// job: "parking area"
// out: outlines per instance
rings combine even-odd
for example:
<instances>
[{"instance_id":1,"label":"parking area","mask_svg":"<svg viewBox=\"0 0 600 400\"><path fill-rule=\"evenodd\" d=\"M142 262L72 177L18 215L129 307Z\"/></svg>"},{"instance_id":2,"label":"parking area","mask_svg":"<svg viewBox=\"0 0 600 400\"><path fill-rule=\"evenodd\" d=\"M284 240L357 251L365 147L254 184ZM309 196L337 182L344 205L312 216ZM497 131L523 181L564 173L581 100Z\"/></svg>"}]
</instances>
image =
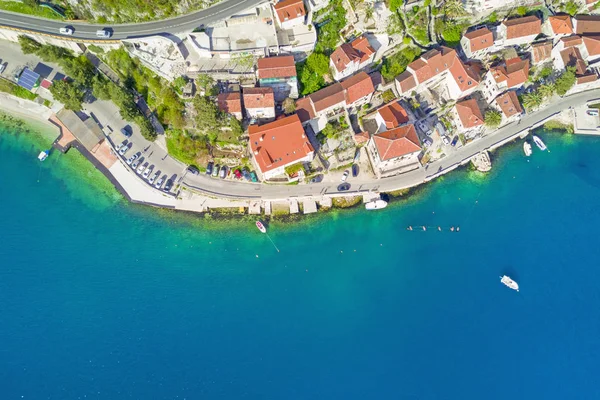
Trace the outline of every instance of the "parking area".
<instances>
[{"instance_id":1,"label":"parking area","mask_svg":"<svg viewBox=\"0 0 600 400\"><path fill-rule=\"evenodd\" d=\"M588 105L583 105L573 109L574 115L574 125L575 133L597 133L599 129L600 123L599 110L595 108L588 108Z\"/></svg>"}]
</instances>

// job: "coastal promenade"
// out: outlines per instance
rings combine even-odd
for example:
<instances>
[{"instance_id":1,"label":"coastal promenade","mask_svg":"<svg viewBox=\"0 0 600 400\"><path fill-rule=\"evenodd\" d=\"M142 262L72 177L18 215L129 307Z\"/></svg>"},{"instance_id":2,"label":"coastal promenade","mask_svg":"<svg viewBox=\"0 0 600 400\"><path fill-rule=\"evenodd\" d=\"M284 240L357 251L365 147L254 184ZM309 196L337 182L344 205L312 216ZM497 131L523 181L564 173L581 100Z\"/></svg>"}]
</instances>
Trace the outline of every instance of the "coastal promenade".
<instances>
[{"instance_id":1,"label":"coastal promenade","mask_svg":"<svg viewBox=\"0 0 600 400\"><path fill-rule=\"evenodd\" d=\"M236 199L282 200L294 197L348 196L370 191L381 192L388 192L413 187L433 179L454 169L461 165L466 163L474 156L482 151L495 148L507 141L526 135L529 131L560 112L571 107L575 107L600 98L600 88L583 92L560 98L546 107L523 116L521 120L507 125L490 134L469 143L451 155L416 170L392 177L375 180L362 180L351 177L348 181L351 185L350 191L341 192L337 190L337 184L321 183L302 185L277 185L244 183L240 182L216 180L203 175L186 175L183 180L184 185L189 187L209 196Z\"/></svg>"}]
</instances>

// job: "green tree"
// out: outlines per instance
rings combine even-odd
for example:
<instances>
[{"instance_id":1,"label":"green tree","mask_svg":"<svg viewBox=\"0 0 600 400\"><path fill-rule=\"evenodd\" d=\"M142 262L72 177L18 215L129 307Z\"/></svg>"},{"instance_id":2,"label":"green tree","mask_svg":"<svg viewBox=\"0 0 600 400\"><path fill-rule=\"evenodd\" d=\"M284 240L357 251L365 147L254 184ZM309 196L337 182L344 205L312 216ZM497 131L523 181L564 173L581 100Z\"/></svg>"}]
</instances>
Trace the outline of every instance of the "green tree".
<instances>
[{"instance_id":1,"label":"green tree","mask_svg":"<svg viewBox=\"0 0 600 400\"><path fill-rule=\"evenodd\" d=\"M216 133L219 128L220 114L216 104L207 97L197 96L193 102L196 113L196 117L195 119L197 128L207 133Z\"/></svg>"},{"instance_id":2,"label":"green tree","mask_svg":"<svg viewBox=\"0 0 600 400\"><path fill-rule=\"evenodd\" d=\"M295 112L296 108L296 105L294 100L288 97L284 100L282 105L285 113L287 114L291 114Z\"/></svg>"},{"instance_id":3,"label":"green tree","mask_svg":"<svg viewBox=\"0 0 600 400\"><path fill-rule=\"evenodd\" d=\"M329 57L321 53L314 52L306 59L306 65L309 69L318 74L324 76L329 74Z\"/></svg>"},{"instance_id":4,"label":"green tree","mask_svg":"<svg viewBox=\"0 0 600 400\"><path fill-rule=\"evenodd\" d=\"M562 10L572 16L575 16L578 12L580 7L578 3L573 0L570 0L562 5Z\"/></svg>"},{"instance_id":5,"label":"green tree","mask_svg":"<svg viewBox=\"0 0 600 400\"><path fill-rule=\"evenodd\" d=\"M173 82L173 86L177 89L175 90L181 91L181 90L187 83L188 82L186 77L182 76L178 76Z\"/></svg>"},{"instance_id":6,"label":"green tree","mask_svg":"<svg viewBox=\"0 0 600 400\"><path fill-rule=\"evenodd\" d=\"M80 111L85 94L75 83L70 81L61 80L53 83L50 87L50 91L55 99L64 105L67 110Z\"/></svg>"},{"instance_id":7,"label":"green tree","mask_svg":"<svg viewBox=\"0 0 600 400\"><path fill-rule=\"evenodd\" d=\"M442 9L445 16L449 18L455 18L464 16L468 14L464 8L464 6L461 0L445 0L444 4Z\"/></svg>"},{"instance_id":8,"label":"green tree","mask_svg":"<svg viewBox=\"0 0 600 400\"><path fill-rule=\"evenodd\" d=\"M33 39L27 36L21 35L18 37L18 41L24 54L34 54L38 52L41 48L42 46L40 43Z\"/></svg>"},{"instance_id":9,"label":"green tree","mask_svg":"<svg viewBox=\"0 0 600 400\"><path fill-rule=\"evenodd\" d=\"M108 85L113 83L109 81L101 75L96 75L92 81L92 92L94 96L98 99L103 100L111 100L111 93Z\"/></svg>"},{"instance_id":10,"label":"green tree","mask_svg":"<svg viewBox=\"0 0 600 400\"><path fill-rule=\"evenodd\" d=\"M523 6L519 6L518 8L517 6L516 13L517 15L521 16L521 17L526 15L528 11L527 7Z\"/></svg>"},{"instance_id":11,"label":"green tree","mask_svg":"<svg viewBox=\"0 0 600 400\"><path fill-rule=\"evenodd\" d=\"M405 0L390 0L389 3L389 10L393 12L395 12L403 5L404 1Z\"/></svg>"},{"instance_id":12,"label":"green tree","mask_svg":"<svg viewBox=\"0 0 600 400\"><path fill-rule=\"evenodd\" d=\"M548 84L544 84L539 86L537 90L543 98L549 98L553 96L556 90L555 84L549 83Z\"/></svg>"},{"instance_id":13,"label":"green tree","mask_svg":"<svg viewBox=\"0 0 600 400\"><path fill-rule=\"evenodd\" d=\"M409 63L410 63L416 58L418 54L418 50L412 47L406 47L397 53L391 56L385 58L382 67L381 71L382 75L386 81L391 81L397 76L404 72Z\"/></svg>"},{"instance_id":14,"label":"green tree","mask_svg":"<svg viewBox=\"0 0 600 400\"><path fill-rule=\"evenodd\" d=\"M496 10L489 15L488 20L489 23L496 23L498 20L498 16L496 12Z\"/></svg>"},{"instance_id":15,"label":"green tree","mask_svg":"<svg viewBox=\"0 0 600 400\"><path fill-rule=\"evenodd\" d=\"M501 113L495 110L490 110L486 112L484 117L485 125L491 128L495 128L499 126L501 124L502 118Z\"/></svg>"},{"instance_id":16,"label":"green tree","mask_svg":"<svg viewBox=\"0 0 600 400\"><path fill-rule=\"evenodd\" d=\"M78 57L70 57L66 56L59 62L67 74L82 86L91 87L93 78L96 76L96 70L94 66L85 56L82 55Z\"/></svg>"},{"instance_id":17,"label":"green tree","mask_svg":"<svg viewBox=\"0 0 600 400\"><path fill-rule=\"evenodd\" d=\"M525 108L525 109L529 111L540 107L544 100L544 99L540 94L539 92L535 91L523 95L523 99L522 103Z\"/></svg>"},{"instance_id":18,"label":"green tree","mask_svg":"<svg viewBox=\"0 0 600 400\"><path fill-rule=\"evenodd\" d=\"M22 3L26 5L34 8L39 6L40 4L40 0L22 0Z\"/></svg>"},{"instance_id":19,"label":"green tree","mask_svg":"<svg viewBox=\"0 0 600 400\"><path fill-rule=\"evenodd\" d=\"M202 73L197 76L196 80L196 84L198 88L204 92L206 96L212 96L217 94L218 89L215 85L215 81L211 76L207 74Z\"/></svg>"},{"instance_id":20,"label":"green tree","mask_svg":"<svg viewBox=\"0 0 600 400\"><path fill-rule=\"evenodd\" d=\"M573 67L567 67L567 69L555 82L556 90L557 94L561 96L565 95L568 91L574 85L576 81L575 68Z\"/></svg>"},{"instance_id":21,"label":"green tree","mask_svg":"<svg viewBox=\"0 0 600 400\"><path fill-rule=\"evenodd\" d=\"M404 32L405 32L405 25L400 15L396 12L395 12L389 16L386 30L389 36L390 35L400 34Z\"/></svg>"},{"instance_id":22,"label":"green tree","mask_svg":"<svg viewBox=\"0 0 600 400\"><path fill-rule=\"evenodd\" d=\"M546 66L542 68L539 74L539 77L543 79L544 79L552 75L553 71L553 68L550 66Z\"/></svg>"}]
</instances>

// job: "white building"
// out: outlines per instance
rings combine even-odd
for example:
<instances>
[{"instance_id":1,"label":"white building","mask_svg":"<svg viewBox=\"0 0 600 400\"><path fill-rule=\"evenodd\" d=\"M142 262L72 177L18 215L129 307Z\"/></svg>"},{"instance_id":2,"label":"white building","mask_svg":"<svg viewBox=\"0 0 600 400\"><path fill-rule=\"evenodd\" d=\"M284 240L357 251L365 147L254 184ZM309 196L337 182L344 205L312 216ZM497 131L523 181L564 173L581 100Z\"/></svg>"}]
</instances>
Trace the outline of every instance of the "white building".
<instances>
[{"instance_id":1,"label":"white building","mask_svg":"<svg viewBox=\"0 0 600 400\"><path fill-rule=\"evenodd\" d=\"M303 24L306 16L306 11L302 0L283 0L274 5L275 14L281 28L286 29L290 29L296 25Z\"/></svg>"},{"instance_id":2,"label":"white building","mask_svg":"<svg viewBox=\"0 0 600 400\"><path fill-rule=\"evenodd\" d=\"M345 43L338 47L330 56L330 66L334 75L334 79L338 81L357 72L373 62L375 54L375 50L370 44L366 36L363 35L349 43Z\"/></svg>"},{"instance_id":3,"label":"white building","mask_svg":"<svg viewBox=\"0 0 600 400\"><path fill-rule=\"evenodd\" d=\"M535 16L527 16L503 21L497 29L497 41L504 46L514 46L516 45L525 46L531 43L541 32L541 20Z\"/></svg>"},{"instance_id":4,"label":"white building","mask_svg":"<svg viewBox=\"0 0 600 400\"><path fill-rule=\"evenodd\" d=\"M243 88L243 104L247 118L261 120L270 120L275 118L275 108L274 93L272 87L260 87L256 88Z\"/></svg>"}]
</instances>

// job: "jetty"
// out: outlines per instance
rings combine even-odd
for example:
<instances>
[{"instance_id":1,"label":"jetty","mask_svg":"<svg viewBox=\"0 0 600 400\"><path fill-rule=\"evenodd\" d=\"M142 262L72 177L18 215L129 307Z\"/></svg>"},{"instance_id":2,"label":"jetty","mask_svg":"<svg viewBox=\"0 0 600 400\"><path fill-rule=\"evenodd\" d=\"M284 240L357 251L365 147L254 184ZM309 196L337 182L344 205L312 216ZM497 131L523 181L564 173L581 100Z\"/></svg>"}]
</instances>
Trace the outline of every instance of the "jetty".
<instances>
[{"instance_id":1,"label":"jetty","mask_svg":"<svg viewBox=\"0 0 600 400\"><path fill-rule=\"evenodd\" d=\"M492 169L491 160L488 151L483 151L475 155L471 160L471 161L473 165L478 171L483 172L488 172Z\"/></svg>"}]
</instances>

